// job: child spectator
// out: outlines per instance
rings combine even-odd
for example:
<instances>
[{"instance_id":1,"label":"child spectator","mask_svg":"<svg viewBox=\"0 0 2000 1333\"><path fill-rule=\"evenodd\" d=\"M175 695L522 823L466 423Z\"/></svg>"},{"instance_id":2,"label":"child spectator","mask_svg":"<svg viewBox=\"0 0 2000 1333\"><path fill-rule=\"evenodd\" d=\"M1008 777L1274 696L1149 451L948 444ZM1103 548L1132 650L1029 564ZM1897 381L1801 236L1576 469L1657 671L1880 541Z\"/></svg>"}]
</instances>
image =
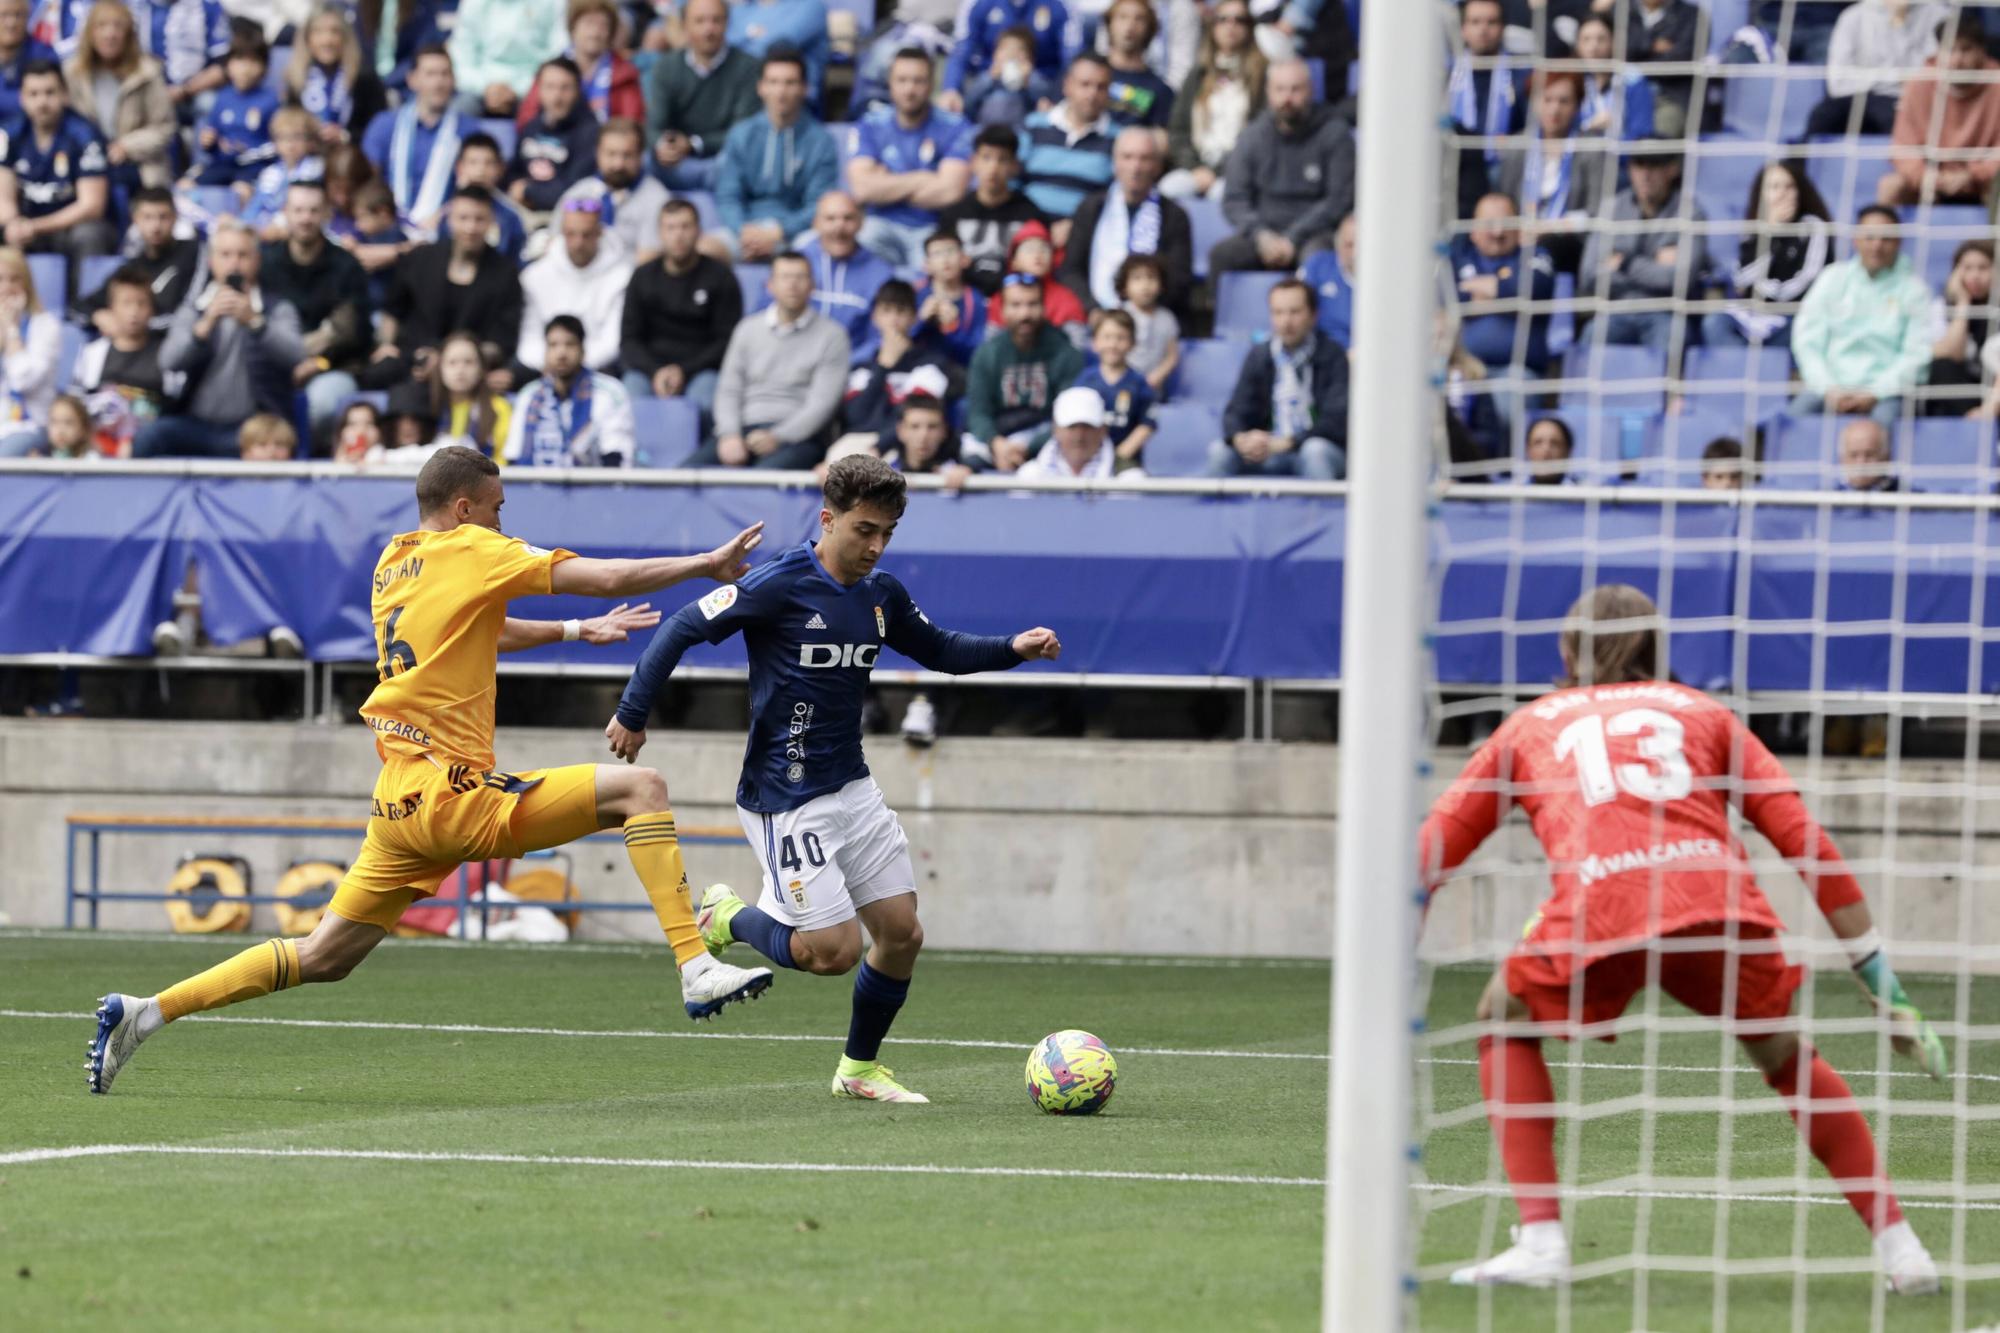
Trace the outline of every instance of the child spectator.
<instances>
[{"instance_id":1,"label":"child spectator","mask_svg":"<svg viewBox=\"0 0 2000 1333\"><path fill-rule=\"evenodd\" d=\"M847 434L871 436L871 443L892 433L901 402L912 393L924 393L948 403L963 391L962 377L935 351L918 343L913 336L917 318L916 294L906 282L891 279L876 292L870 315L877 342L873 353L854 365L847 380L841 416Z\"/></svg>"},{"instance_id":2,"label":"child spectator","mask_svg":"<svg viewBox=\"0 0 2000 1333\"><path fill-rule=\"evenodd\" d=\"M1177 369L1181 354L1179 322L1173 312L1160 303L1166 275L1156 255L1129 255L1121 264L1114 280L1122 311L1134 321L1133 345L1128 358L1132 367L1144 376L1156 399L1166 396L1166 387Z\"/></svg>"},{"instance_id":3,"label":"child spectator","mask_svg":"<svg viewBox=\"0 0 2000 1333\"><path fill-rule=\"evenodd\" d=\"M0 457L23 457L40 445L48 409L59 387L56 380L61 344L60 318L44 309L36 293L25 255L13 246L0 247Z\"/></svg>"},{"instance_id":4,"label":"child spectator","mask_svg":"<svg viewBox=\"0 0 2000 1333\"><path fill-rule=\"evenodd\" d=\"M972 77L986 72L998 59L1000 39L1015 29L1033 33L1032 66L1051 80L1060 76L1069 38L1070 12L1060 0L972 0L958 29L958 39L947 61L939 103L950 110L968 114L956 90L965 88Z\"/></svg>"},{"instance_id":5,"label":"child spectator","mask_svg":"<svg viewBox=\"0 0 2000 1333\"><path fill-rule=\"evenodd\" d=\"M323 179L326 186L332 220L329 225L329 233L344 244L350 242L355 235L354 212L354 196L363 186L378 179L374 166L357 146L343 143L328 151L324 157Z\"/></svg>"},{"instance_id":6,"label":"child spectator","mask_svg":"<svg viewBox=\"0 0 2000 1333\"><path fill-rule=\"evenodd\" d=\"M445 339L439 351L438 374L433 378L432 393L435 423L435 441L440 445L464 445L491 457L507 437L513 408L504 396L494 393L486 384L488 368L476 337L466 332L455 332Z\"/></svg>"},{"instance_id":7,"label":"child spectator","mask_svg":"<svg viewBox=\"0 0 2000 1333\"><path fill-rule=\"evenodd\" d=\"M360 463L366 460L371 452L383 443L383 423L381 413L373 403L363 398L348 404L342 411L336 424L333 457L336 462Z\"/></svg>"},{"instance_id":8,"label":"child spectator","mask_svg":"<svg viewBox=\"0 0 2000 1333\"><path fill-rule=\"evenodd\" d=\"M1740 491L1746 483L1743 446L1736 438L1720 437L1709 442L1701 456L1701 485L1704 490Z\"/></svg>"},{"instance_id":9,"label":"child spectator","mask_svg":"<svg viewBox=\"0 0 2000 1333\"><path fill-rule=\"evenodd\" d=\"M259 171L251 197L241 216L268 242L286 239L283 209L286 193L294 182L322 180L324 167L318 152L318 122L304 108L289 106L280 108L272 118L270 132L276 159Z\"/></svg>"},{"instance_id":10,"label":"child spectator","mask_svg":"<svg viewBox=\"0 0 2000 1333\"><path fill-rule=\"evenodd\" d=\"M270 52L260 33L241 27L233 35L225 67L228 83L218 91L200 126L199 143L205 157L193 180L198 185L236 187L241 198L248 201L253 180L275 153L271 140L271 122L279 107L277 96L264 86Z\"/></svg>"},{"instance_id":11,"label":"child spectator","mask_svg":"<svg viewBox=\"0 0 2000 1333\"><path fill-rule=\"evenodd\" d=\"M1035 38L1032 30L1022 26L1003 31L995 46L992 63L987 71L972 79L964 91L964 116L976 125L1019 126L1028 115L1051 108L1060 95L1055 78L1034 67Z\"/></svg>"},{"instance_id":12,"label":"child spectator","mask_svg":"<svg viewBox=\"0 0 2000 1333\"><path fill-rule=\"evenodd\" d=\"M241 461L286 461L296 457L298 444L296 430L283 417L274 413L262 412L254 414L244 421L238 432L238 448Z\"/></svg>"},{"instance_id":13,"label":"child spectator","mask_svg":"<svg viewBox=\"0 0 2000 1333\"><path fill-rule=\"evenodd\" d=\"M1087 366L1077 379L1075 385L1096 390L1105 405L1103 428L1115 454L1117 471L1140 467L1144 446L1154 432L1155 393L1145 377L1128 360L1136 341L1136 321L1123 309L1099 309L1091 318L1090 327L1095 363Z\"/></svg>"},{"instance_id":14,"label":"child spectator","mask_svg":"<svg viewBox=\"0 0 2000 1333\"><path fill-rule=\"evenodd\" d=\"M920 343L942 353L961 369L967 366L988 332L987 302L981 293L966 283L967 256L955 232L940 229L925 242L924 263L927 280L917 291L918 306L916 335Z\"/></svg>"},{"instance_id":15,"label":"child spectator","mask_svg":"<svg viewBox=\"0 0 2000 1333\"><path fill-rule=\"evenodd\" d=\"M947 410L942 402L929 395L913 392L903 402L897 417L894 438L880 452L889 465L906 474L935 474L940 476L948 488L957 489L973 470L958 460L950 435Z\"/></svg>"},{"instance_id":16,"label":"child spectator","mask_svg":"<svg viewBox=\"0 0 2000 1333\"><path fill-rule=\"evenodd\" d=\"M155 323L154 285L143 267L131 262L117 269L105 285L105 304L96 321L103 335L85 346L74 368L71 389L85 398L101 449L121 457L129 456L134 435L163 416L182 390L185 376L162 369L161 353L166 331Z\"/></svg>"},{"instance_id":17,"label":"child spectator","mask_svg":"<svg viewBox=\"0 0 2000 1333\"><path fill-rule=\"evenodd\" d=\"M575 64L563 56L544 62L536 74L535 87L539 100L537 114L525 123L505 179L506 192L516 203L534 212L550 212L569 187L592 172L599 124L582 99L581 75Z\"/></svg>"},{"instance_id":18,"label":"child spectator","mask_svg":"<svg viewBox=\"0 0 2000 1333\"><path fill-rule=\"evenodd\" d=\"M371 181L360 189L354 197L354 232L349 249L369 274L370 308L381 309L393 280L394 265L411 243L409 234L402 224L387 186L379 181Z\"/></svg>"},{"instance_id":19,"label":"child spectator","mask_svg":"<svg viewBox=\"0 0 2000 1333\"><path fill-rule=\"evenodd\" d=\"M297 41L283 81L286 100L311 115L316 143L326 149L357 139L376 115L387 108L386 91L375 70L369 67L357 36L341 4L321 0L306 23L301 40Z\"/></svg>"},{"instance_id":20,"label":"child spectator","mask_svg":"<svg viewBox=\"0 0 2000 1333\"><path fill-rule=\"evenodd\" d=\"M1047 323L1062 329L1080 347L1086 330L1086 313L1080 299L1066 287L1052 278L1054 251L1048 228L1038 221L1026 223L1016 234L1009 252L1008 274L1026 274L1035 279L1043 290L1044 319ZM996 326L1004 322L1000 303L989 303L989 323Z\"/></svg>"},{"instance_id":21,"label":"child spectator","mask_svg":"<svg viewBox=\"0 0 2000 1333\"><path fill-rule=\"evenodd\" d=\"M72 395L65 394L57 397L50 405L42 454L51 458L71 461L102 456L95 446L88 412L82 401Z\"/></svg>"}]
</instances>

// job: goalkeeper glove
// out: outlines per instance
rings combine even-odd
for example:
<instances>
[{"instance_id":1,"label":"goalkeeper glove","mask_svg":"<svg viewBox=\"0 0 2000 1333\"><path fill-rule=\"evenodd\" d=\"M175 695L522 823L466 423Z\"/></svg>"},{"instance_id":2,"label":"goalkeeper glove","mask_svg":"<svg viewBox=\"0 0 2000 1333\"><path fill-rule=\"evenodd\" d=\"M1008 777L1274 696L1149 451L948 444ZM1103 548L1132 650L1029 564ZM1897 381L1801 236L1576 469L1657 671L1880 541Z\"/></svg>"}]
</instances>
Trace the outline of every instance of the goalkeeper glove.
<instances>
[{"instance_id":1,"label":"goalkeeper glove","mask_svg":"<svg viewBox=\"0 0 2000 1333\"><path fill-rule=\"evenodd\" d=\"M1880 1016L1887 1018L1891 1027L1891 1044L1898 1053L1910 1058L1934 1080L1943 1080L1949 1075L1949 1059L1943 1043L1921 1011L1911 1002L1887 958L1876 932L1871 930L1862 936L1847 942L1857 982Z\"/></svg>"}]
</instances>

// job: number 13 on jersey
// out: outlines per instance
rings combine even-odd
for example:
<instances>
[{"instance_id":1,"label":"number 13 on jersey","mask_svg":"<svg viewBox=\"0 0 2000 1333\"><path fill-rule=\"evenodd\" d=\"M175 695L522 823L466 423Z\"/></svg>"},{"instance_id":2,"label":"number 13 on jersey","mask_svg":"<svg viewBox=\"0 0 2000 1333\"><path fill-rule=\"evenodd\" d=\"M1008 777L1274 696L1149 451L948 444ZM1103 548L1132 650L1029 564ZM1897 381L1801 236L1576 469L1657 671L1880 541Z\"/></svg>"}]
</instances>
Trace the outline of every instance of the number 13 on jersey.
<instances>
[{"instance_id":1,"label":"number 13 on jersey","mask_svg":"<svg viewBox=\"0 0 2000 1333\"><path fill-rule=\"evenodd\" d=\"M1635 708L1615 713L1608 720L1596 713L1578 718L1565 727L1555 741L1554 754L1558 760L1573 757L1578 781L1586 806L1596 806L1614 800L1621 790L1639 799L1654 802L1668 802L1686 797L1692 789L1692 773L1684 751L1684 728L1678 719L1657 709ZM1637 736L1636 752L1646 762L1612 764L1607 737Z\"/></svg>"}]
</instances>

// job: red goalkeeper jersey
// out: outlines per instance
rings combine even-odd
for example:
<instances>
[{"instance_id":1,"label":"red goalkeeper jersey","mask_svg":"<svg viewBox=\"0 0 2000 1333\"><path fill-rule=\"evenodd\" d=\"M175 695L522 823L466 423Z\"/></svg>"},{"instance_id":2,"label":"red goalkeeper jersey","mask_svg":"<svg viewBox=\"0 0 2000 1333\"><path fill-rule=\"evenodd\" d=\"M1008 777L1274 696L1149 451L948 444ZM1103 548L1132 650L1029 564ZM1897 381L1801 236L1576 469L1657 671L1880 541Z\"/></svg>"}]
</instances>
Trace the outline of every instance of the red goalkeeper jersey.
<instances>
[{"instance_id":1,"label":"red goalkeeper jersey","mask_svg":"<svg viewBox=\"0 0 2000 1333\"><path fill-rule=\"evenodd\" d=\"M1421 831L1420 854L1426 885L1434 890L1479 846L1514 805L1524 810L1550 864L1551 892L1526 936L1532 946L1585 960L1692 927L1733 921L1779 929L1782 923L1756 884L1743 847L1732 831L1728 808L1732 802L1812 883L1824 912L1861 899L1860 888L1777 759L1728 709L1695 689L1658 681L1563 690L1520 709L1503 724L1434 806Z\"/></svg>"}]
</instances>

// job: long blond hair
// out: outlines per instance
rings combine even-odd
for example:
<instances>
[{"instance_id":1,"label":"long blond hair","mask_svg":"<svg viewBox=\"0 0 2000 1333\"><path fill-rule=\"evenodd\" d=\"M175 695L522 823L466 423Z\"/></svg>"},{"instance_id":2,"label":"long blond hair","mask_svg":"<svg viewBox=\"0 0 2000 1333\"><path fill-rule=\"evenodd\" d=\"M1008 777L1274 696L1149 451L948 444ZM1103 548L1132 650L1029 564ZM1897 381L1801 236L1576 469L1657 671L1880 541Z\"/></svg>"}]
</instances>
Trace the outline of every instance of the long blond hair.
<instances>
[{"instance_id":1,"label":"long blond hair","mask_svg":"<svg viewBox=\"0 0 2000 1333\"><path fill-rule=\"evenodd\" d=\"M351 97L362 69L363 54L359 40L341 7L337 4L322 2L315 7L294 44L284 80L287 101L301 102L308 74L313 64L309 39L312 28L319 23L330 21L338 23L342 31L341 71Z\"/></svg>"},{"instance_id":2,"label":"long blond hair","mask_svg":"<svg viewBox=\"0 0 2000 1333\"><path fill-rule=\"evenodd\" d=\"M74 58L85 80L92 80L100 73L109 73L122 81L136 70L147 54L140 40L135 19L124 0L96 0L88 12ZM122 57L118 65L107 68L101 65L95 50L92 34L99 17L107 13L114 14L124 21L125 39ZM116 127L104 127L108 132Z\"/></svg>"},{"instance_id":3,"label":"long blond hair","mask_svg":"<svg viewBox=\"0 0 2000 1333\"><path fill-rule=\"evenodd\" d=\"M1615 684L1661 679L1666 676L1662 624L1657 607L1645 593L1628 584L1606 584L1587 591L1571 605L1558 641L1566 675L1557 683L1565 687ZM1594 627L1603 622L1619 622L1622 627L1598 633Z\"/></svg>"},{"instance_id":4,"label":"long blond hair","mask_svg":"<svg viewBox=\"0 0 2000 1333\"><path fill-rule=\"evenodd\" d=\"M0 245L0 274L10 274L23 284L25 292L25 310L31 314L43 313L44 309L37 292L32 270L23 251L16 247Z\"/></svg>"},{"instance_id":5,"label":"long blond hair","mask_svg":"<svg viewBox=\"0 0 2000 1333\"><path fill-rule=\"evenodd\" d=\"M1196 57L1197 86L1193 94L1198 104L1205 102L1221 72L1216 66L1220 51L1214 37L1215 13L1223 3L1245 3L1247 24L1254 24L1254 15L1250 14L1247 0L1218 0L1204 19L1202 36ZM1261 109L1268 62L1255 39L1254 30L1246 28L1245 46L1238 58L1240 63L1234 74L1246 84L1249 94L1252 117Z\"/></svg>"}]
</instances>

